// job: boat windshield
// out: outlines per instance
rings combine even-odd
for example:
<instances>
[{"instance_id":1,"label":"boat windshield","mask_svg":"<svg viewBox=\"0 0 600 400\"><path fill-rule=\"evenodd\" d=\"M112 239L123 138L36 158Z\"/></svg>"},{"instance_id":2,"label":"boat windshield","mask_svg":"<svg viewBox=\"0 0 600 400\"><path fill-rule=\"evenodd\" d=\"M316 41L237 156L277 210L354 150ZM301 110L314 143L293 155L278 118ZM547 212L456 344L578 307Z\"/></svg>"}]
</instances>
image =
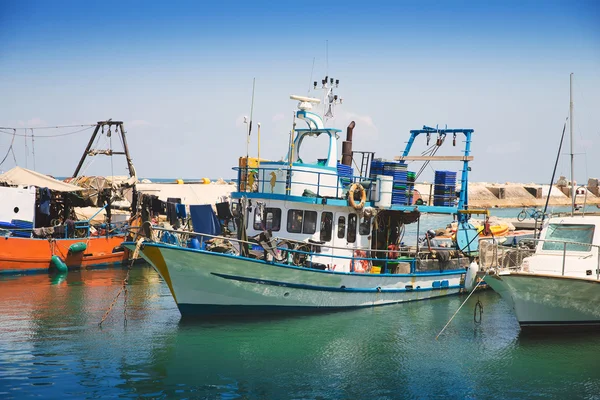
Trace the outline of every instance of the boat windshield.
<instances>
[{"instance_id":1,"label":"boat windshield","mask_svg":"<svg viewBox=\"0 0 600 400\"><path fill-rule=\"evenodd\" d=\"M578 242L576 243L568 243L566 247L566 251L579 251L586 252L590 251L591 246L587 246L582 243L591 244L593 239L595 226L593 225L571 224L550 224L548 227L545 240L549 240L567 242ZM544 242L542 249L545 250L564 250L564 244L557 242Z\"/></svg>"}]
</instances>

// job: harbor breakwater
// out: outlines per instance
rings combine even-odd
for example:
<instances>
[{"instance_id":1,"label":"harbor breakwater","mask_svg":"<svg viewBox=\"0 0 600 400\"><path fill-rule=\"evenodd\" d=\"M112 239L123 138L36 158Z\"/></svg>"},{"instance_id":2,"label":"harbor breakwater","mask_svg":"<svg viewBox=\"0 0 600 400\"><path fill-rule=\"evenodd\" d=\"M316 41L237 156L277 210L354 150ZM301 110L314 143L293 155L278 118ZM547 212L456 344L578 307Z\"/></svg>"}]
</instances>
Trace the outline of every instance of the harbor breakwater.
<instances>
[{"instance_id":1,"label":"harbor breakwater","mask_svg":"<svg viewBox=\"0 0 600 400\"><path fill-rule=\"evenodd\" d=\"M469 205L473 207L489 208L498 207L536 207L545 206L549 194L549 205L556 206L571 206L571 185L555 185L528 183L504 183L470 182L468 189ZM580 205L600 204L600 194L597 179L590 179L587 186L576 186L575 204ZM428 183L415 184L415 188L419 193L424 201L428 202L434 191L433 184Z\"/></svg>"}]
</instances>

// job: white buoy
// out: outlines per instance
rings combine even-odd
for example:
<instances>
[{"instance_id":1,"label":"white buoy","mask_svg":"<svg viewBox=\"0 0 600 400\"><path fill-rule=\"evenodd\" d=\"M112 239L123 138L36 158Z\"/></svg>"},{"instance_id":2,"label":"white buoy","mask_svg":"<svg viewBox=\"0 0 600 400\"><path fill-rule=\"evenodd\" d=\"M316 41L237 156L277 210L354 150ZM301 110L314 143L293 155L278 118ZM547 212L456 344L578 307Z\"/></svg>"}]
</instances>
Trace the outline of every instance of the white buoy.
<instances>
[{"instance_id":1,"label":"white buoy","mask_svg":"<svg viewBox=\"0 0 600 400\"><path fill-rule=\"evenodd\" d=\"M464 282L464 286L466 290L470 292L474 289L477 284L476 279L477 281L477 274L479 270L479 266L478 265L474 260L469 266L466 273Z\"/></svg>"}]
</instances>

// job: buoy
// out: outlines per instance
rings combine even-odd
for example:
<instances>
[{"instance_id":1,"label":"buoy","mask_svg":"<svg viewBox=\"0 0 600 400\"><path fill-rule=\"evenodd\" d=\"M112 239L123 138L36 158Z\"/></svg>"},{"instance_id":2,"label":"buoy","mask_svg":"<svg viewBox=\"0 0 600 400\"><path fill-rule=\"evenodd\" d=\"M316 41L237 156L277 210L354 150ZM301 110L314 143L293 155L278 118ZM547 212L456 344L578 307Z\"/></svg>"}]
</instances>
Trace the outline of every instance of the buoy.
<instances>
[{"instance_id":1,"label":"buoy","mask_svg":"<svg viewBox=\"0 0 600 400\"><path fill-rule=\"evenodd\" d=\"M52 274L50 280L51 278L51 284L54 285L59 285L63 283L66 279L68 274L66 272L62 273L63 272L57 272L59 273Z\"/></svg>"},{"instance_id":2,"label":"buoy","mask_svg":"<svg viewBox=\"0 0 600 400\"><path fill-rule=\"evenodd\" d=\"M87 249L87 244L84 242L78 242L73 244L69 247L68 251L70 254L75 253L81 252Z\"/></svg>"},{"instance_id":3,"label":"buoy","mask_svg":"<svg viewBox=\"0 0 600 400\"><path fill-rule=\"evenodd\" d=\"M479 268L478 264L474 261L470 263L465 276L464 285L464 286L467 291L472 291L476 285L477 275Z\"/></svg>"},{"instance_id":4,"label":"buoy","mask_svg":"<svg viewBox=\"0 0 600 400\"><path fill-rule=\"evenodd\" d=\"M361 210L365 206L366 200L366 191L363 186L359 183L353 183L350 188L348 193L348 197L349 205L356 210ZM354 195L356 190L360 193L361 201L357 204L354 199Z\"/></svg>"},{"instance_id":5,"label":"buoy","mask_svg":"<svg viewBox=\"0 0 600 400\"><path fill-rule=\"evenodd\" d=\"M211 182L209 178L202 178L201 181L202 184L210 184Z\"/></svg>"},{"instance_id":6,"label":"buoy","mask_svg":"<svg viewBox=\"0 0 600 400\"><path fill-rule=\"evenodd\" d=\"M54 268L59 272L68 272L68 267L60 257L54 254L51 258L51 263Z\"/></svg>"},{"instance_id":7,"label":"buoy","mask_svg":"<svg viewBox=\"0 0 600 400\"><path fill-rule=\"evenodd\" d=\"M181 179L177 179L174 181L178 184L184 184L184 181Z\"/></svg>"}]
</instances>

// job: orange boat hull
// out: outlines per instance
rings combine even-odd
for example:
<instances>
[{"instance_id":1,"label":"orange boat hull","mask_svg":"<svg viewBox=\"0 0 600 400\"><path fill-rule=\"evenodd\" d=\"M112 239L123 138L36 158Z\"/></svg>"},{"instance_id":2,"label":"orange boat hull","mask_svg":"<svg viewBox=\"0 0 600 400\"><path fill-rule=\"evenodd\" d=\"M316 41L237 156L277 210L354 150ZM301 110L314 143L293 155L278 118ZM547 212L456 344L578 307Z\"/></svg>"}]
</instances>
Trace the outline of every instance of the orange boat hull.
<instances>
[{"instance_id":1,"label":"orange boat hull","mask_svg":"<svg viewBox=\"0 0 600 400\"><path fill-rule=\"evenodd\" d=\"M40 239L34 238L0 237L0 274L7 273L16 273L46 271L51 267L51 256L58 255L66 264L71 269L118 265L128 261L129 252L119 248L124 239L121 235L112 237L99 237L64 239ZM85 251L69 254L69 248L73 243L85 242L87 246Z\"/></svg>"}]
</instances>

